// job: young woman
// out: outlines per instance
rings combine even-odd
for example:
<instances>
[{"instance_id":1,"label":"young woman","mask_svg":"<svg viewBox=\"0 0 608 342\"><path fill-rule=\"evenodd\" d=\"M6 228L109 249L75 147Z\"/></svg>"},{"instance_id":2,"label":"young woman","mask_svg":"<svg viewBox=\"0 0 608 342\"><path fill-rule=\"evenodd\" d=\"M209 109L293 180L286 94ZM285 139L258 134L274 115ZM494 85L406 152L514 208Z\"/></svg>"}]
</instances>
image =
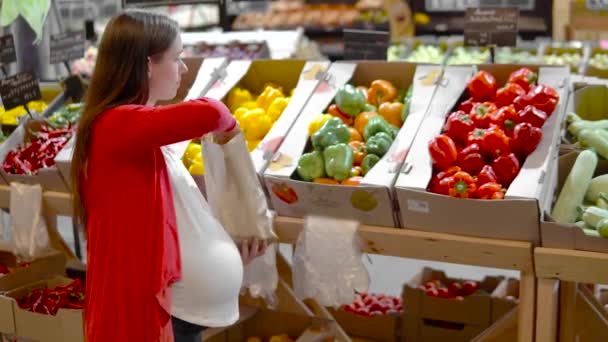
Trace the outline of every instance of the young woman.
<instances>
[{"instance_id":1,"label":"young woman","mask_svg":"<svg viewBox=\"0 0 608 342\"><path fill-rule=\"evenodd\" d=\"M75 212L87 230L86 328L87 342L133 342L173 341L171 318L171 285L181 278L181 264L172 191L161 146L188 140L213 132L224 140L239 131L235 121L228 110L221 102L203 98L169 106L155 107L156 101L172 99L176 94L183 73L187 70L180 58L182 46L177 23L162 15L141 11L128 11L113 18L107 26L100 43L96 65L79 124L72 164ZM243 257L245 262L264 252L247 246ZM180 330L186 322L180 321Z\"/></svg>"}]
</instances>

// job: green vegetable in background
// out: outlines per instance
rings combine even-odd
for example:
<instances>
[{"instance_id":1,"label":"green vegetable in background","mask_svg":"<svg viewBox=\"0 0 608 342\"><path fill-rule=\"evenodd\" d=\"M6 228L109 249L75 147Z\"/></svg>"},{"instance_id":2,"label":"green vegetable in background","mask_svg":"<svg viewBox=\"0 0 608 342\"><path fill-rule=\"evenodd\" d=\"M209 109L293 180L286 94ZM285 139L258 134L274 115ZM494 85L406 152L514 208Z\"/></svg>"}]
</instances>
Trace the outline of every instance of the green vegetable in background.
<instances>
[{"instance_id":1,"label":"green vegetable in background","mask_svg":"<svg viewBox=\"0 0 608 342\"><path fill-rule=\"evenodd\" d=\"M350 146L344 143L334 145L326 148L323 153L323 157L325 161L325 169L327 176L331 177L338 181L344 180L350 177L350 173L353 166L353 151Z\"/></svg>"},{"instance_id":2,"label":"green vegetable in background","mask_svg":"<svg viewBox=\"0 0 608 342\"><path fill-rule=\"evenodd\" d=\"M350 132L347 126L343 123L341 119L336 117L332 117L323 124L320 129L315 132L312 137L312 143L314 148L321 151L330 146L342 143L347 143L350 139Z\"/></svg>"},{"instance_id":3,"label":"green vegetable in background","mask_svg":"<svg viewBox=\"0 0 608 342\"><path fill-rule=\"evenodd\" d=\"M374 154L380 157L384 156L387 152L393 142L393 140L390 135L384 132L379 132L373 136L368 139L366 143L366 151L370 154Z\"/></svg>"},{"instance_id":4,"label":"green vegetable in background","mask_svg":"<svg viewBox=\"0 0 608 342\"><path fill-rule=\"evenodd\" d=\"M367 102L366 100L366 96L363 92L363 90L357 88L350 84L347 84L340 87L335 97L335 102L341 111L351 117L355 117L356 116L363 111Z\"/></svg>"},{"instance_id":5,"label":"green vegetable in background","mask_svg":"<svg viewBox=\"0 0 608 342\"><path fill-rule=\"evenodd\" d=\"M401 116L403 122L405 122L410 112L410 107L412 99L413 91L413 85L410 85L402 101L404 104L403 110Z\"/></svg>"},{"instance_id":6,"label":"green vegetable in background","mask_svg":"<svg viewBox=\"0 0 608 342\"><path fill-rule=\"evenodd\" d=\"M325 169L323 156L320 151L314 151L309 153L304 154L300 157L296 171L302 180L307 181L311 181L316 178L325 177Z\"/></svg>"},{"instance_id":7,"label":"green vegetable in background","mask_svg":"<svg viewBox=\"0 0 608 342\"><path fill-rule=\"evenodd\" d=\"M397 133L398 133L398 129L390 124L381 116L374 116L369 119L364 129L364 137L365 141L366 141L373 136L380 132L386 133L393 139L395 138Z\"/></svg>"},{"instance_id":8,"label":"green vegetable in background","mask_svg":"<svg viewBox=\"0 0 608 342\"><path fill-rule=\"evenodd\" d=\"M363 160L361 164L362 174L365 176L375 165L375 164L379 162L380 158L379 156L372 154L368 154Z\"/></svg>"}]
</instances>

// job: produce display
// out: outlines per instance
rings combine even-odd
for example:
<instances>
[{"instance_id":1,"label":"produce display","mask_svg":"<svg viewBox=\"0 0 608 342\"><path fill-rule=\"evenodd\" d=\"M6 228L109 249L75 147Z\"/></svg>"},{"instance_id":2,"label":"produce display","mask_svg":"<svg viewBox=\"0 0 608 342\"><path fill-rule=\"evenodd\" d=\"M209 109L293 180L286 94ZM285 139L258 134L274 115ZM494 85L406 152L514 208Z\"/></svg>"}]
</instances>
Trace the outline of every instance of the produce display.
<instances>
[{"instance_id":1,"label":"produce display","mask_svg":"<svg viewBox=\"0 0 608 342\"><path fill-rule=\"evenodd\" d=\"M26 109L22 106L5 111L4 107L0 107L0 116L2 125L10 125L14 126L18 125L18 118L22 116L27 114ZM34 111L38 113L42 113L46 108L48 104L43 101L32 101L27 104L27 106L30 111Z\"/></svg>"},{"instance_id":2,"label":"produce display","mask_svg":"<svg viewBox=\"0 0 608 342\"><path fill-rule=\"evenodd\" d=\"M249 151L253 151L270 130L274 124L280 117L290 100L293 91L292 89L288 97L280 86L268 83L270 84L265 85L262 93L256 96L252 94L249 90L238 87L233 88L227 96L226 104L237 121L243 133L249 149ZM192 141L188 147L182 159L185 166L194 175L204 175L204 162L200 152L201 148L200 141Z\"/></svg>"},{"instance_id":3,"label":"produce display","mask_svg":"<svg viewBox=\"0 0 608 342\"><path fill-rule=\"evenodd\" d=\"M387 52L387 60L390 61L398 61L402 60L404 55L407 53L408 49L407 45L403 44L393 44L388 47Z\"/></svg>"},{"instance_id":4,"label":"produce display","mask_svg":"<svg viewBox=\"0 0 608 342\"><path fill-rule=\"evenodd\" d=\"M77 279L64 286L57 286L52 289L45 288L32 290L26 295L17 299L18 306L22 309L37 313L48 315L56 315L59 309L69 309L80 310L84 309L84 304L85 288L84 284L81 280Z\"/></svg>"},{"instance_id":5,"label":"produce display","mask_svg":"<svg viewBox=\"0 0 608 342\"><path fill-rule=\"evenodd\" d=\"M270 57L268 48L264 42L253 42L247 43L235 42L231 42L227 44L209 44L204 42L190 47L188 47L188 55L206 58L221 57L225 57L229 59L233 59L242 60L240 59L250 60L266 58Z\"/></svg>"},{"instance_id":6,"label":"produce display","mask_svg":"<svg viewBox=\"0 0 608 342\"><path fill-rule=\"evenodd\" d=\"M542 61L544 64L569 66L573 70L578 70L583 58L581 53L575 52L568 52L560 54L556 53L548 54L542 56Z\"/></svg>"},{"instance_id":7,"label":"produce display","mask_svg":"<svg viewBox=\"0 0 608 342\"><path fill-rule=\"evenodd\" d=\"M500 64L538 64L540 61L540 59L535 52L523 50L517 51L509 47L498 47L495 51L495 63Z\"/></svg>"},{"instance_id":8,"label":"produce display","mask_svg":"<svg viewBox=\"0 0 608 342\"><path fill-rule=\"evenodd\" d=\"M84 103L74 103L63 106L59 109L49 118L49 122L56 127L70 127L75 125L79 119L81 110L83 109Z\"/></svg>"},{"instance_id":9,"label":"produce display","mask_svg":"<svg viewBox=\"0 0 608 342\"><path fill-rule=\"evenodd\" d=\"M439 280L435 279L427 282L423 285L420 285L419 288L424 291L427 296L447 299L462 300L466 297L474 294L479 290L479 285L476 281L453 282L446 284Z\"/></svg>"},{"instance_id":10,"label":"produce display","mask_svg":"<svg viewBox=\"0 0 608 342\"><path fill-rule=\"evenodd\" d=\"M353 303L343 306L342 310L366 317L389 314L400 314L403 310L403 306L402 299L398 297L381 294L376 294L364 292L356 295L356 299Z\"/></svg>"},{"instance_id":11,"label":"produce display","mask_svg":"<svg viewBox=\"0 0 608 342\"><path fill-rule=\"evenodd\" d=\"M73 74L81 75L86 78L90 78L92 75L96 61L98 50L96 46L91 46L87 48L87 49L83 58L78 59L71 64L71 70Z\"/></svg>"},{"instance_id":12,"label":"produce display","mask_svg":"<svg viewBox=\"0 0 608 342\"><path fill-rule=\"evenodd\" d=\"M449 57L446 63L449 65L474 64L478 64L487 63L490 59L490 53L488 49L483 49L466 48L462 46L457 46L459 47L454 48Z\"/></svg>"},{"instance_id":13,"label":"produce display","mask_svg":"<svg viewBox=\"0 0 608 342\"><path fill-rule=\"evenodd\" d=\"M11 270L6 264L0 263L0 276L11 273ZM17 265L18 268L24 268L29 266L31 264L28 262L22 262Z\"/></svg>"},{"instance_id":14,"label":"produce display","mask_svg":"<svg viewBox=\"0 0 608 342\"><path fill-rule=\"evenodd\" d=\"M335 103L329 106L326 114L318 114L310 123L308 129L312 148L301 156L294 176L303 181L326 184L358 186L363 178L388 151L409 112L412 89L399 91L391 82L384 80L374 80L369 87L359 87L349 84L340 87L334 99Z\"/></svg>"},{"instance_id":15,"label":"produce display","mask_svg":"<svg viewBox=\"0 0 608 342\"><path fill-rule=\"evenodd\" d=\"M494 77L486 71L479 71L467 84L467 94L469 98L458 104L455 111L448 115L442 133L429 143L429 150L433 163L434 172L428 188L429 192L460 198L487 199L503 199L507 188L516 177L527 156L535 150L542 138L542 127L547 117L552 114L560 98L555 90L548 86L537 84L537 75L529 69L523 68L513 72L504 86L499 89Z\"/></svg>"},{"instance_id":16,"label":"produce display","mask_svg":"<svg viewBox=\"0 0 608 342\"><path fill-rule=\"evenodd\" d=\"M74 133L74 128L70 127L64 128L56 128L49 125L43 125L39 131L35 132L31 132L31 138L26 142L24 146L18 146L16 149L9 151L5 158L2 166L4 171L9 174L22 175L33 175L39 170L44 168L51 167L55 165L54 159L59 152L67 143Z\"/></svg>"},{"instance_id":17,"label":"produce display","mask_svg":"<svg viewBox=\"0 0 608 342\"><path fill-rule=\"evenodd\" d=\"M278 334L280 335L275 335L270 337L269 339L265 340L259 337L251 336L253 337L247 337L245 341L248 342L292 342L296 340L292 338L287 334Z\"/></svg>"},{"instance_id":18,"label":"produce display","mask_svg":"<svg viewBox=\"0 0 608 342\"><path fill-rule=\"evenodd\" d=\"M409 62L421 63L440 64L444 61L446 54L444 50L437 46L431 45L420 45L415 49L414 49L410 55L405 60Z\"/></svg>"},{"instance_id":19,"label":"produce display","mask_svg":"<svg viewBox=\"0 0 608 342\"><path fill-rule=\"evenodd\" d=\"M608 69L608 52L603 52L605 53L598 53L593 55L589 60L588 65L592 66L599 69Z\"/></svg>"}]
</instances>

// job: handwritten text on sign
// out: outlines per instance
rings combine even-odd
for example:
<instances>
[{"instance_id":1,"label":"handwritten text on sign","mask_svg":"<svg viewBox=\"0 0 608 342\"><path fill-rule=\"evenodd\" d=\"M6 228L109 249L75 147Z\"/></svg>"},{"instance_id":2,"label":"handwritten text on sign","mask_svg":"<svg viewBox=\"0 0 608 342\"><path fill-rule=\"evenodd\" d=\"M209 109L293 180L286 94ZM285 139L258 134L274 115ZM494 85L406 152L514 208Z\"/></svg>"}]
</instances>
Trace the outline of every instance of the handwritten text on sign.
<instances>
[{"instance_id":1,"label":"handwritten text on sign","mask_svg":"<svg viewBox=\"0 0 608 342\"><path fill-rule=\"evenodd\" d=\"M387 60L387 51L390 37L388 32L350 29L344 29L344 58L348 60Z\"/></svg>"},{"instance_id":2,"label":"handwritten text on sign","mask_svg":"<svg viewBox=\"0 0 608 342\"><path fill-rule=\"evenodd\" d=\"M0 37L0 65L4 65L12 63L16 61L16 53L14 44L14 40L12 35L7 35Z\"/></svg>"},{"instance_id":3,"label":"handwritten text on sign","mask_svg":"<svg viewBox=\"0 0 608 342\"><path fill-rule=\"evenodd\" d=\"M27 72L24 72L8 77L0 81L0 96L6 111L26 104L31 101L40 99L42 98L38 80L35 77L32 73Z\"/></svg>"},{"instance_id":4,"label":"handwritten text on sign","mask_svg":"<svg viewBox=\"0 0 608 342\"><path fill-rule=\"evenodd\" d=\"M85 31L79 31L77 32L71 32L54 35L51 36L50 45L50 63L55 64L78 59L84 57L85 47Z\"/></svg>"},{"instance_id":5,"label":"handwritten text on sign","mask_svg":"<svg viewBox=\"0 0 608 342\"><path fill-rule=\"evenodd\" d=\"M465 26L464 35L465 45L480 46L492 45L505 46L516 46L518 29L517 25L519 14L519 8L470 8L466 10L465 21Z\"/></svg>"}]
</instances>

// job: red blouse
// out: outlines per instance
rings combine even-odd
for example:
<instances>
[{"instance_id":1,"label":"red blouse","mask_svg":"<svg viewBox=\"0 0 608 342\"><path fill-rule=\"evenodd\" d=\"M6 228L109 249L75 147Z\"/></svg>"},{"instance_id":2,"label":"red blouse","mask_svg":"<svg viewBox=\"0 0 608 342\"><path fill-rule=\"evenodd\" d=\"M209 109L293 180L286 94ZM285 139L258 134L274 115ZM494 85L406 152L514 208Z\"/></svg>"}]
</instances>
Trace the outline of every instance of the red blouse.
<instances>
[{"instance_id":1,"label":"red blouse","mask_svg":"<svg viewBox=\"0 0 608 342\"><path fill-rule=\"evenodd\" d=\"M224 104L215 100L204 98L169 106L155 107L136 105L125 105L106 110L95 121L92 128L86 180L82 183L83 199L87 214L88 243L87 247L86 332L88 342L106 341L127 342L154 342L158 340L162 329L170 320L170 296L165 296L169 286L181 278L180 257L172 192L160 146L196 138L213 131L228 131L235 127L236 122Z\"/></svg>"}]
</instances>

